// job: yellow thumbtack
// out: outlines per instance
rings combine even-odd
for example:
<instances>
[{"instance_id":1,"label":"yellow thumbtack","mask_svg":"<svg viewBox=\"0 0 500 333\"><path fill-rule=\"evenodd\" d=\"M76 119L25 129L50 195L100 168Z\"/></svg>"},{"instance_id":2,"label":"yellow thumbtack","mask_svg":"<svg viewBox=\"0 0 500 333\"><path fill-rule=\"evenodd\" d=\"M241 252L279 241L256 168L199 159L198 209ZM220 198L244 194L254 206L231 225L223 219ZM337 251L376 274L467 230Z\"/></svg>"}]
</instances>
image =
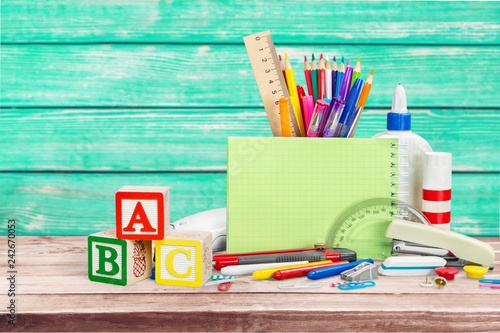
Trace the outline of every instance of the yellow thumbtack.
<instances>
[{"instance_id":1,"label":"yellow thumbtack","mask_svg":"<svg viewBox=\"0 0 500 333\"><path fill-rule=\"evenodd\" d=\"M464 271L467 272L467 276L470 278L475 279L479 279L483 278L484 274L486 274L489 270L488 268L479 266L472 266L468 265L463 267Z\"/></svg>"}]
</instances>

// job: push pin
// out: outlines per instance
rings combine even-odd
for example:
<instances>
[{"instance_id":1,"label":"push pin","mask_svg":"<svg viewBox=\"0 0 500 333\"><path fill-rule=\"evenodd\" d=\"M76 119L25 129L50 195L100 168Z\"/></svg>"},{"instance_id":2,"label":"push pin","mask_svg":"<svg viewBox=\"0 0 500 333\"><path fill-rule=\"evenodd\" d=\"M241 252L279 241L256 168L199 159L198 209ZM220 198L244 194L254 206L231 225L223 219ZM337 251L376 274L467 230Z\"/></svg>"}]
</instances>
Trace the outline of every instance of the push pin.
<instances>
[{"instance_id":1,"label":"push pin","mask_svg":"<svg viewBox=\"0 0 500 333\"><path fill-rule=\"evenodd\" d=\"M440 289L446 285L447 284L447 280L443 277L439 276L435 278L434 277L434 282L438 287L438 289Z\"/></svg>"},{"instance_id":2,"label":"push pin","mask_svg":"<svg viewBox=\"0 0 500 333\"><path fill-rule=\"evenodd\" d=\"M435 284L431 281L429 281L429 276L426 276L426 278L425 282L421 282L420 285L420 286L425 287L431 287Z\"/></svg>"},{"instance_id":3,"label":"push pin","mask_svg":"<svg viewBox=\"0 0 500 333\"><path fill-rule=\"evenodd\" d=\"M315 243L314 246L315 250L318 251L323 251L327 249L326 244L322 243Z\"/></svg>"},{"instance_id":4,"label":"push pin","mask_svg":"<svg viewBox=\"0 0 500 333\"><path fill-rule=\"evenodd\" d=\"M449 267L442 267L440 268L435 268L435 272L441 277L449 281L454 279L455 275L459 273L459 271L457 268Z\"/></svg>"},{"instance_id":5,"label":"push pin","mask_svg":"<svg viewBox=\"0 0 500 333\"><path fill-rule=\"evenodd\" d=\"M486 274L489 270L489 269L484 267L468 265L463 267L464 271L466 272L468 277L474 279L482 279L485 273Z\"/></svg>"}]
</instances>

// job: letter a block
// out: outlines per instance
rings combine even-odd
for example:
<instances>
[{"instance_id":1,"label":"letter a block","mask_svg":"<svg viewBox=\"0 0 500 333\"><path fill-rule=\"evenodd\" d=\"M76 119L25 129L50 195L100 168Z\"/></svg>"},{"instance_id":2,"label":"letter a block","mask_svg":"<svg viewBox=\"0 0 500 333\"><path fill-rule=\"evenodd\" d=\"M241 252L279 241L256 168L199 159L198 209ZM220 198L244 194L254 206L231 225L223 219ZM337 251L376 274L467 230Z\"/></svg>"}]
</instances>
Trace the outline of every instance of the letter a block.
<instances>
[{"instance_id":1,"label":"letter a block","mask_svg":"<svg viewBox=\"0 0 500 333\"><path fill-rule=\"evenodd\" d=\"M116 192L116 222L117 238L122 239L126 239L161 240L170 232L170 219L169 188L158 186L125 186Z\"/></svg>"},{"instance_id":2,"label":"letter a block","mask_svg":"<svg viewBox=\"0 0 500 333\"><path fill-rule=\"evenodd\" d=\"M202 231L174 230L165 239L155 242L156 250L156 257L155 279L158 284L177 286L200 287L210 278L212 271L212 236L210 232Z\"/></svg>"},{"instance_id":3,"label":"letter a block","mask_svg":"<svg viewBox=\"0 0 500 333\"><path fill-rule=\"evenodd\" d=\"M152 273L152 242L147 240L121 240L116 238L115 228L105 231L93 234L88 237L88 276L91 281L121 285L123 286L132 284L150 277Z\"/></svg>"}]
</instances>

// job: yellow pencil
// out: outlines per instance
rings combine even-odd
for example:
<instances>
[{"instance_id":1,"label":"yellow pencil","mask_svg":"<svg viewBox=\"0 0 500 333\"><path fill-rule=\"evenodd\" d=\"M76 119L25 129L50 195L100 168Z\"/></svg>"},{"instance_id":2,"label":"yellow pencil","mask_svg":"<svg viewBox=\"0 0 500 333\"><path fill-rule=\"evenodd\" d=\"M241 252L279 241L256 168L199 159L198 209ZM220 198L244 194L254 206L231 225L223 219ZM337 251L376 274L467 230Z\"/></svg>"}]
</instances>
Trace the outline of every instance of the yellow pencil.
<instances>
[{"instance_id":1,"label":"yellow pencil","mask_svg":"<svg viewBox=\"0 0 500 333\"><path fill-rule=\"evenodd\" d=\"M282 96L279 100L279 108L281 127L282 136L285 137L291 137L291 122L289 105L288 98Z\"/></svg>"},{"instance_id":2,"label":"yellow pencil","mask_svg":"<svg viewBox=\"0 0 500 333\"><path fill-rule=\"evenodd\" d=\"M300 132L300 136L304 137L306 134L301 111L296 84L293 68L291 66L287 53L285 53L285 72L287 85L290 96L292 106L298 125Z\"/></svg>"},{"instance_id":3,"label":"yellow pencil","mask_svg":"<svg viewBox=\"0 0 500 333\"><path fill-rule=\"evenodd\" d=\"M279 270L281 270L293 268L305 267L314 265L332 263L332 260L325 260L323 261L311 262L307 264L293 265L281 267L272 268L259 270L254 272L252 275L253 278L261 280L266 279L272 278L274 273Z\"/></svg>"}]
</instances>

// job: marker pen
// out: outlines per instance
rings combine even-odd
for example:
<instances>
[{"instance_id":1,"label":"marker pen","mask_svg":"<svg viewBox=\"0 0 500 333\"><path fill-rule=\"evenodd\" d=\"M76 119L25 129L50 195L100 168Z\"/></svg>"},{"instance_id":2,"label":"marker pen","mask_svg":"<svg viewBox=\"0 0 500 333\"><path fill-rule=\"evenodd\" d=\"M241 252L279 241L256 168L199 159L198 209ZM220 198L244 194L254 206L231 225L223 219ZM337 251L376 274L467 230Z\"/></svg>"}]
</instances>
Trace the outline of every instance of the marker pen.
<instances>
[{"instance_id":1,"label":"marker pen","mask_svg":"<svg viewBox=\"0 0 500 333\"><path fill-rule=\"evenodd\" d=\"M308 278L314 280L330 277L340 274L346 270L353 268L362 263L365 262L373 263L373 260L368 258L368 259L359 260L354 262L351 262L347 264L330 267L317 269L309 272L307 275Z\"/></svg>"},{"instance_id":2,"label":"marker pen","mask_svg":"<svg viewBox=\"0 0 500 333\"><path fill-rule=\"evenodd\" d=\"M274 273L273 278L279 280L291 278L305 276L311 271L316 269L329 267L336 266L349 263L347 260L340 260L342 261L323 264L319 264L312 266L284 269L280 269Z\"/></svg>"},{"instance_id":3,"label":"marker pen","mask_svg":"<svg viewBox=\"0 0 500 333\"><path fill-rule=\"evenodd\" d=\"M327 248L329 249L318 251L320 250L314 250L297 252L260 255L248 255L236 257L232 257L215 260L214 268L218 270L224 267L234 265L241 265L254 264L269 263L286 262L305 261L312 262L326 260L338 261L343 260L353 261L356 260L356 252L343 248Z\"/></svg>"},{"instance_id":4,"label":"marker pen","mask_svg":"<svg viewBox=\"0 0 500 333\"><path fill-rule=\"evenodd\" d=\"M279 266L274 268L264 269L256 271L252 273L252 277L255 279L263 280L264 279L269 279L273 276L276 271L280 270ZM330 260L323 260L323 261L307 263L308 264L292 265L282 267L287 269L303 267L312 266L316 266L319 264L325 264L332 263L332 261Z\"/></svg>"}]
</instances>

